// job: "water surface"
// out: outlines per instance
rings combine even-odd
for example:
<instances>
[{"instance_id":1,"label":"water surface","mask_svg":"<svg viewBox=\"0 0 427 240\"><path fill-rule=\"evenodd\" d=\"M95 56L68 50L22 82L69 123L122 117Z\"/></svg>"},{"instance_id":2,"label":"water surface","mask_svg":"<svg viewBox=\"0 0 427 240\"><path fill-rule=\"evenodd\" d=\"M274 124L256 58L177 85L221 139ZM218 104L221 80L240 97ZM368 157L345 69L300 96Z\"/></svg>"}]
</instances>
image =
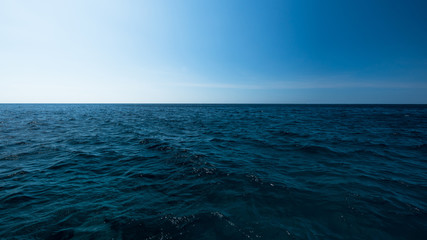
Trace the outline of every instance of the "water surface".
<instances>
[{"instance_id":1,"label":"water surface","mask_svg":"<svg viewBox=\"0 0 427 240\"><path fill-rule=\"evenodd\" d=\"M427 106L423 105L140 105L6 104L0 106L0 238L5 239L291 239L427 239Z\"/></svg>"}]
</instances>

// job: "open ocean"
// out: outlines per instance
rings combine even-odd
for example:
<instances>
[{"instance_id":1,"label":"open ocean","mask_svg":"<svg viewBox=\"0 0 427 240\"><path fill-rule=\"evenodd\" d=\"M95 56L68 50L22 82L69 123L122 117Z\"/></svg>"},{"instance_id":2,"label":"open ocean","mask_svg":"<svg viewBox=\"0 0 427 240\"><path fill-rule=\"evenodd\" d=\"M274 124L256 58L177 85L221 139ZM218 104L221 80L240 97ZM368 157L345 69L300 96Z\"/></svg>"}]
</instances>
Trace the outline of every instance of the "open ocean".
<instances>
[{"instance_id":1,"label":"open ocean","mask_svg":"<svg viewBox=\"0 0 427 240\"><path fill-rule=\"evenodd\" d=\"M1 104L0 109L0 239L269 239L427 239L427 105L246 105L84 104Z\"/></svg>"}]
</instances>

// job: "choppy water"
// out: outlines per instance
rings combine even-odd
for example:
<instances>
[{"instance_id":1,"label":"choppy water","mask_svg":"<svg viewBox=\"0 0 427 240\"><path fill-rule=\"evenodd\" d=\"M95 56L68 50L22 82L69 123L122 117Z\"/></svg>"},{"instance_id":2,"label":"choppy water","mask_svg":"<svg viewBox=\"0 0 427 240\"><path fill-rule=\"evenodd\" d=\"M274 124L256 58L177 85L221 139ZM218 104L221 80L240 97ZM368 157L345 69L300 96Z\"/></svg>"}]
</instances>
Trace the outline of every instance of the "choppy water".
<instances>
[{"instance_id":1,"label":"choppy water","mask_svg":"<svg viewBox=\"0 0 427 240\"><path fill-rule=\"evenodd\" d=\"M293 239L427 239L427 106L423 105L236 105L15 105L0 105L0 239Z\"/></svg>"}]
</instances>

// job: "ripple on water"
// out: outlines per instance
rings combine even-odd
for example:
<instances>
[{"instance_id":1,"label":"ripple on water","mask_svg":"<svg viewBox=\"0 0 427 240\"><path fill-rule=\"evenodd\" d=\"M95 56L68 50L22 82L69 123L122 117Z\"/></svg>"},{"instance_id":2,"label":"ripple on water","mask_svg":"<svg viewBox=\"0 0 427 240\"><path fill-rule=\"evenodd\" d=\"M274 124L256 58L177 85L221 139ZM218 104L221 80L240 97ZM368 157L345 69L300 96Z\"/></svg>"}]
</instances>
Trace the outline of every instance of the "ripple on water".
<instances>
[{"instance_id":1,"label":"ripple on water","mask_svg":"<svg viewBox=\"0 0 427 240\"><path fill-rule=\"evenodd\" d=\"M333 105L72 105L0 105L0 142L0 239L427 239L427 180L426 170L427 106L374 105L370 106Z\"/></svg>"}]
</instances>

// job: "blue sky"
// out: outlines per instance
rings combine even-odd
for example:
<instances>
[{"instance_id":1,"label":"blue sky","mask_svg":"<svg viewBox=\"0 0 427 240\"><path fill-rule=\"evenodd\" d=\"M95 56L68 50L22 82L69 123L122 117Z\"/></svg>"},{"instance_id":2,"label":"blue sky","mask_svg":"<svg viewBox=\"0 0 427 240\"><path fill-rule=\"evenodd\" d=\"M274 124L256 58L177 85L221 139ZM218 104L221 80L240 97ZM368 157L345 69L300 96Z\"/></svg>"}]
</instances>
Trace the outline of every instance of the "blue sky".
<instances>
[{"instance_id":1,"label":"blue sky","mask_svg":"<svg viewBox=\"0 0 427 240\"><path fill-rule=\"evenodd\" d=\"M0 0L0 102L40 102L199 103L427 103L427 1L364 0L352 1L330 0L317 1L311 0L269 1L240 0L122 1L26 1Z\"/></svg>"}]
</instances>

